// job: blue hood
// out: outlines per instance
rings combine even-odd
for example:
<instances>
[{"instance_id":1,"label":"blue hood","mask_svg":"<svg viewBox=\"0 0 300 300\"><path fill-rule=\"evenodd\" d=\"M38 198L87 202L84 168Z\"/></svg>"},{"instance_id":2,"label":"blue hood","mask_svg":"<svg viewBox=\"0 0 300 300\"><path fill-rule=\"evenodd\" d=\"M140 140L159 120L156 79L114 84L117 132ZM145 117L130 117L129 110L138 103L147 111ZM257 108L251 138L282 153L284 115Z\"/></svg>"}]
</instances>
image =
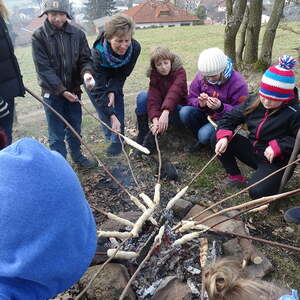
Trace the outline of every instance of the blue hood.
<instances>
[{"instance_id":1,"label":"blue hood","mask_svg":"<svg viewBox=\"0 0 300 300\"><path fill-rule=\"evenodd\" d=\"M25 138L18 141L0 152L0 299L29 300L37 300L48 299L65 290L78 281L89 265L94 255L96 247L96 229L94 219L78 179L73 170L61 155L48 149L34 139Z\"/></svg>"}]
</instances>

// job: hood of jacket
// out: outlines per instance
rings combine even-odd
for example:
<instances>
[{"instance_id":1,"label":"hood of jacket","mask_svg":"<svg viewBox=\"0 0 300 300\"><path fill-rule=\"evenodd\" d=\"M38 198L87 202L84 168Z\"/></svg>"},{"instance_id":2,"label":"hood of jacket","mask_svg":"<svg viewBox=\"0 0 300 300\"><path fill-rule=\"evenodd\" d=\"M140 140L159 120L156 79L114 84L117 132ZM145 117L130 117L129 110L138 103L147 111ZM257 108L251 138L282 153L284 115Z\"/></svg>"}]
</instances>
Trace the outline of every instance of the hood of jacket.
<instances>
[{"instance_id":1,"label":"hood of jacket","mask_svg":"<svg viewBox=\"0 0 300 300\"><path fill-rule=\"evenodd\" d=\"M179 56L175 54L175 57L171 67L171 72L177 71L179 68L183 67L183 64L181 58ZM156 69L152 68L151 64L146 71L146 75L149 79L150 77L152 71L156 71L157 73Z\"/></svg>"},{"instance_id":2,"label":"hood of jacket","mask_svg":"<svg viewBox=\"0 0 300 300\"><path fill-rule=\"evenodd\" d=\"M33 300L49 299L65 290L78 281L89 265L94 255L96 247L96 231L94 219L78 179L73 170L62 156L56 152L51 151L34 139L25 138L20 140L0 151L0 193L1 197L0 214L0 299Z\"/></svg>"}]
</instances>

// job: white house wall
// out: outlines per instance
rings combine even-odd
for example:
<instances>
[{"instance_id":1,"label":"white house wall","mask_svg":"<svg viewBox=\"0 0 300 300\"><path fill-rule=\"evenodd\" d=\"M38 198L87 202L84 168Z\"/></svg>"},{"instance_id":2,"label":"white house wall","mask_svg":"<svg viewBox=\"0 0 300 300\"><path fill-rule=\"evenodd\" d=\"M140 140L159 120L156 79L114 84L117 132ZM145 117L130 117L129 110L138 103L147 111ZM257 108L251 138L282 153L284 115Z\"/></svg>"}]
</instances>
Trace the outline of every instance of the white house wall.
<instances>
[{"instance_id":1,"label":"white house wall","mask_svg":"<svg viewBox=\"0 0 300 300\"><path fill-rule=\"evenodd\" d=\"M138 23L136 24L136 28L141 28L158 27L165 27L182 26L188 26L193 25L193 22L171 22L169 23Z\"/></svg>"}]
</instances>

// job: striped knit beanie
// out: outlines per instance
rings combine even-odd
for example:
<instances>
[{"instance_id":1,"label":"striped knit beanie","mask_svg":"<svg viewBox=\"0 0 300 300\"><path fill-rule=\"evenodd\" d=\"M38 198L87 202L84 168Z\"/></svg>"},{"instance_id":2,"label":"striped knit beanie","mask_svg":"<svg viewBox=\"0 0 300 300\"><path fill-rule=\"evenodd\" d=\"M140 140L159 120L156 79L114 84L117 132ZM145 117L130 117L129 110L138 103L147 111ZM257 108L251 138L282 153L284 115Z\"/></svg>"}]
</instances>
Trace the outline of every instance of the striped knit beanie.
<instances>
[{"instance_id":1,"label":"striped knit beanie","mask_svg":"<svg viewBox=\"0 0 300 300\"><path fill-rule=\"evenodd\" d=\"M293 70L296 64L296 60L290 56L284 55L279 58L279 65L271 66L264 74L261 81L259 91L259 95L264 98L276 101L281 101L286 102L291 100L295 97L294 93L295 81L295 74Z\"/></svg>"},{"instance_id":2,"label":"striped knit beanie","mask_svg":"<svg viewBox=\"0 0 300 300\"><path fill-rule=\"evenodd\" d=\"M200 53L198 61L198 68L200 72L204 73L205 76L212 76L217 75L223 72L227 64L227 57L224 53L223 51L218 48L208 48Z\"/></svg>"}]
</instances>

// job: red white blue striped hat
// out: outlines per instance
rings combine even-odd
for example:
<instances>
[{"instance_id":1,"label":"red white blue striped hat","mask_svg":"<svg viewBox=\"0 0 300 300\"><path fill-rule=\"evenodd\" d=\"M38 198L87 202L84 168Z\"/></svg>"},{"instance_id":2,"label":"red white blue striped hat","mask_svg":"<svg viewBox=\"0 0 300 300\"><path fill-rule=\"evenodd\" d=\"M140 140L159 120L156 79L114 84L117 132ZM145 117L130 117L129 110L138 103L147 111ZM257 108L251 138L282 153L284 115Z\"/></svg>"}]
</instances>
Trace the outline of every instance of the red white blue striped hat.
<instances>
[{"instance_id":1,"label":"red white blue striped hat","mask_svg":"<svg viewBox=\"0 0 300 300\"><path fill-rule=\"evenodd\" d=\"M276 101L282 101L286 102L294 99L295 75L294 71L292 70L295 66L297 62L292 57L287 55L284 55L279 58L279 65L271 66L264 74L261 81L259 91L259 95L265 98Z\"/></svg>"}]
</instances>

